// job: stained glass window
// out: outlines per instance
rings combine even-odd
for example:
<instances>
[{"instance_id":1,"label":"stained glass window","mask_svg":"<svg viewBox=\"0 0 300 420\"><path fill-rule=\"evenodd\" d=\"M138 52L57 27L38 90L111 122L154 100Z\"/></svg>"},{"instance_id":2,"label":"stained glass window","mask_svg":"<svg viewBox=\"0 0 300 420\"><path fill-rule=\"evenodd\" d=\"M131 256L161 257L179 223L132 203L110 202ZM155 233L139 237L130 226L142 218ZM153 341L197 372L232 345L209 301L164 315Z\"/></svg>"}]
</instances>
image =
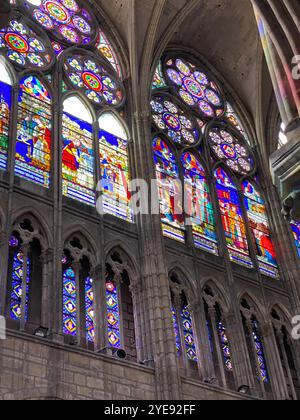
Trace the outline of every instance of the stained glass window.
<instances>
[{"instance_id":1,"label":"stained glass window","mask_svg":"<svg viewBox=\"0 0 300 420\"><path fill-rule=\"evenodd\" d=\"M238 174L248 174L255 169L254 160L250 150L246 144L243 144L241 140L227 129L224 129L216 126L211 129L208 134L210 147L217 159L222 161L232 170Z\"/></svg>"},{"instance_id":2,"label":"stained glass window","mask_svg":"<svg viewBox=\"0 0 300 420\"><path fill-rule=\"evenodd\" d=\"M121 348L121 343L120 320L120 307L119 303L118 290L115 284L111 280L107 280L106 285L106 292L107 314L108 341L112 348Z\"/></svg>"},{"instance_id":3,"label":"stained glass window","mask_svg":"<svg viewBox=\"0 0 300 420\"><path fill-rule=\"evenodd\" d=\"M16 14L10 21L7 27L3 29L0 29L0 53L4 54L15 64L26 69L31 68L45 69L53 62L54 54L50 42L34 32L27 24L24 18Z\"/></svg>"},{"instance_id":4,"label":"stained glass window","mask_svg":"<svg viewBox=\"0 0 300 420\"><path fill-rule=\"evenodd\" d=\"M192 318L189 310L188 307L184 307L181 313L181 318L183 330L183 333L185 342L186 352L188 359L194 362L197 362L196 347L193 330L192 322Z\"/></svg>"},{"instance_id":5,"label":"stained glass window","mask_svg":"<svg viewBox=\"0 0 300 420\"><path fill-rule=\"evenodd\" d=\"M152 88L153 90L165 88L167 87L163 74L162 69L162 65L161 61L160 61L156 69L153 80L152 84Z\"/></svg>"},{"instance_id":6,"label":"stained glass window","mask_svg":"<svg viewBox=\"0 0 300 420\"><path fill-rule=\"evenodd\" d=\"M296 223L294 221L291 225L293 234L294 236L296 246L299 257L300 259L300 223Z\"/></svg>"},{"instance_id":7,"label":"stained glass window","mask_svg":"<svg viewBox=\"0 0 300 420\"><path fill-rule=\"evenodd\" d=\"M232 359L230 350L229 345L229 341L228 341L226 329L221 319L218 323L218 331L220 340L221 348L223 355L225 367L228 371L232 371L233 370Z\"/></svg>"},{"instance_id":8,"label":"stained glass window","mask_svg":"<svg viewBox=\"0 0 300 420\"><path fill-rule=\"evenodd\" d=\"M184 171L186 202L187 206L186 211L187 215L191 218L195 246L218 255L218 248L215 227L214 213L208 184L206 180L206 175L203 167L194 155L189 152L185 152L182 156L181 160Z\"/></svg>"},{"instance_id":9,"label":"stained glass window","mask_svg":"<svg viewBox=\"0 0 300 420\"><path fill-rule=\"evenodd\" d=\"M180 333L177 316L175 308L173 306L172 311L172 316L174 333L175 339L176 349L179 354L181 350L181 342Z\"/></svg>"},{"instance_id":10,"label":"stained glass window","mask_svg":"<svg viewBox=\"0 0 300 420\"><path fill-rule=\"evenodd\" d=\"M81 7L80 2L76 0L24 0L25 8L31 17L45 29L49 31L57 40L71 44L89 44L95 37L94 21L91 14L86 7Z\"/></svg>"},{"instance_id":11,"label":"stained glass window","mask_svg":"<svg viewBox=\"0 0 300 420\"><path fill-rule=\"evenodd\" d=\"M72 268L66 268L63 273L63 333L68 335L77 336L77 330L76 309L77 305L76 296L77 293L76 288L76 282L75 273Z\"/></svg>"},{"instance_id":12,"label":"stained glass window","mask_svg":"<svg viewBox=\"0 0 300 420\"><path fill-rule=\"evenodd\" d=\"M198 142L199 138L199 134L196 128L196 124L192 117L186 115L184 111L166 96L154 96L151 102L153 121L157 129L163 132L172 141L179 144L188 145L192 145Z\"/></svg>"},{"instance_id":13,"label":"stained glass window","mask_svg":"<svg viewBox=\"0 0 300 420\"><path fill-rule=\"evenodd\" d=\"M259 331L259 324L257 320L253 318L252 322L253 332L253 338L255 343L256 355L259 367L259 372L257 372L259 376L265 384L269 382L269 378L267 366L265 356L264 349L261 337Z\"/></svg>"},{"instance_id":14,"label":"stained glass window","mask_svg":"<svg viewBox=\"0 0 300 420\"><path fill-rule=\"evenodd\" d=\"M127 135L120 121L111 113L105 113L100 117L99 122L100 129L99 136L100 165L101 173L103 201L103 208L105 212L130 222L133 222L133 215L130 206L130 195L128 187L129 177L128 147L127 140Z\"/></svg>"},{"instance_id":15,"label":"stained glass window","mask_svg":"<svg viewBox=\"0 0 300 420\"><path fill-rule=\"evenodd\" d=\"M124 89L120 82L109 72L109 70L105 64L89 55L76 54L67 56L64 63L64 68L67 79L72 87L77 89L87 96L92 103L99 105L121 106L123 104L125 97Z\"/></svg>"},{"instance_id":16,"label":"stained glass window","mask_svg":"<svg viewBox=\"0 0 300 420\"><path fill-rule=\"evenodd\" d=\"M241 204L236 186L233 181L226 172L222 168L218 168L215 172L216 184L217 191L221 213L222 220L226 238L226 240L231 260L238 263L246 266L252 268L253 266L249 253L248 243L246 233L246 228L242 212Z\"/></svg>"},{"instance_id":17,"label":"stained glass window","mask_svg":"<svg viewBox=\"0 0 300 420\"><path fill-rule=\"evenodd\" d=\"M50 184L51 152L52 111L51 108L51 96L45 85L35 76L29 76L22 79L20 83L20 89L18 101L18 114L17 133L15 171L16 175L40 185L49 188Z\"/></svg>"},{"instance_id":18,"label":"stained glass window","mask_svg":"<svg viewBox=\"0 0 300 420\"><path fill-rule=\"evenodd\" d=\"M6 170L7 168L8 147L9 141L9 134L10 118L11 110L12 94L11 79L9 74L6 68L4 63L0 60L0 170Z\"/></svg>"},{"instance_id":19,"label":"stained glass window","mask_svg":"<svg viewBox=\"0 0 300 420\"><path fill-rule=\"evenodd\" d=\"M10 305L10 315L11 319L16 320L20 320L22 316L22 310L23 280L24 275L23 270L24 256L22 251L16 246L13 258L11 290ZM27 261L26 288L25 316L26 321L28 318L29 291L30 279L30 259L28 256Z\"/></svg>"},{"instance_id":20,"label":"stained glass window","mask_svg":"<svg viewBox=\"0 0 300 420\"><path fill-rule=\"evenodd\" d=\"M94 318L94 301L93 284L93 280L90 276L85 279L85 301L86 331L86 335L87 341L92 342L94 342L95 337Z\"/></svg>"},{"instance_id":21,"label":"stained glass window","mask_svg":"<svg viewBox=\"0 0 300 420\"><path fill-rule=\"evenodd\" d=\"M85 105L76 97L69 97L64 103L64 107L62 131L63 142L62 161L63 187L63 194L68 197L93 206L95 205L94 158L92 119Z\"/></svg>"},{"instance_id":22,"label":"stained glass window","mask_svg":"<svg viewBox=\"0 0 300 420\"><path fill-rule=\"evenodd\" d=\"M97 48L103 57L105 57L108 61L113 67L120 78L122 77L121 69L118 58L113 49L105 34L100 30L99 33L98 39L96 44Z\"/></svg>"},{"instance_id":23,"label":"stained glass window","mask_svg":"<svg viewBox=\"0 0 300 420\"><path fill-rule=\"evenodd\" d=\"M245 204L249 219L251 232L256 246L256 251L262 273L274 277L279 277L278 267L276 259L276 255L273 243L271 237L270 227L266 211L265 203L261 195L253 184L246 180L243 183L243 191L245 199Z\"/></svg>"},{"instance_id":24,"label":"stained glass window","mask_svg":"<svg viewBox=\"0 0 300 420\"><path fill-rule=\"evenodd\" d=\"M250 143L250 141L245 129L238 115L233 108L230 103L227 102L226 107L226 116L229 122L233 125L235 129L237 129L246 140L249 145Z\"/></svg>"},{"instance_id":25,"label":"stained glass window","mask_svg":"<svg viewBox=\"0 0 300 420\"><path fill-rule=\"evenodd\" d=\"M158 194L160 202L160 208L163 232L165 236L180 242L185 242L185 227L182 207L181 190L181 184L179 180L179 173L175 156L166 142L160 137L155 137L153 141L154 162L156 167L156 173L158 189Z\"/></svg>"},{"instance_id":26,"label":"stained glass window","mask_svg":"<svg viewBox=\"0 0 300 420\"><path fill-rule=\"evenodd\" d=\"M179 59L168 59L165 64L166 79L170 85L176 92L184 102L187 105L198 112L203 118L213 118L222 115L224 112L224 103L221 92L216 84L202 71L197 68L186 60L178 58Z\"/></svg>"}]
</instances>

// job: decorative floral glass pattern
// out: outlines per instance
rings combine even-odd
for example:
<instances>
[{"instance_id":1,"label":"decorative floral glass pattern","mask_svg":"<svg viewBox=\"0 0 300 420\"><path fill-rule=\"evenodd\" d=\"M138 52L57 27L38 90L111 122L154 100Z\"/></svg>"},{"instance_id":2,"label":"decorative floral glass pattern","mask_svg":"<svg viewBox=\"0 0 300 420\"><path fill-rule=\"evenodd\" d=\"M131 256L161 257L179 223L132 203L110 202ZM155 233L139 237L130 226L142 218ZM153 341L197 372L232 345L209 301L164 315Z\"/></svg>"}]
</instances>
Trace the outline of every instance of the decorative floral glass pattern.
<instances>
[{"instance_id":1,"label":"decorative floral glass pattern","mask_svg":"<svg viewBox=\"0 0 300 420\"><path fill-rule=\"evenodd\" d=\"M0 78L0 170L6 170L7 168L8 147L9 141L9 132L10 120L11 108L12 94L12 90L11 86L1 80L1 75Z\"/></svg>"},{"instance_id":2,"label":"decorative floral glass pattern","mask_svg":"<svg viewBox=\"0 0 300 420\"><path fill-rule=\"evenodd\" d=\"M238 192L237 189L229 175L221 168L219 168L215 171L216 185L224 231L225 231L226 240L230 257L232 261L246 266L253 269L253 264L250 257L246 232L245 222L243 218L242 210Z\"/></svg>"},{"instance_id":3,"label":"decorative floral glass pattern","mask_svg":"<svg viewBox=\"0 0 300 420\"><path fill-rule=\"evenodd\" d=\"M10 21L7 27L3 29L0 29L0 53L5 54L14 64L27 69L44 69L48 67L54 58L54 54L50 42L44 39L43 39L32 30L21 16L15 15Z\"/></svg>"},{"instance_id":4,"label":"decorative floral glass pattern","mask_svg":"<svg viewBox=\"0 0 300 420\"><path fill-rule=\"evenodd\" d=\"M106 284L106 293L107 311L107 315L108 341L112 348L121 348L121 341L120 322L119 301L117 288L113 282L109 281Z\"/></svg>"},{"instance_id":5,"label":"decorative floral glass pattern","mask_svg":"<svg viewBox=\"0 0 300 420\"><path fill-rule=\"evenodd\" d=\"M160 96L154 96L151 102L153 121L157 129L163 132L173 142L185 145L193 145L199 141L199 134L193 118L189 116L166 96Z\"/></svg>"},{"instance_id":6,"label":"decorative floral glass pattern","mask_svg":"<svg viewBox=\"0 0 300 420\"><path fill-rule=\"evenodd\" d=\"M218 329L221 347L223 355L225 367L228 371L232 371L233 369L231 354L229 346L229 342L227 336L226 329L222 321L219 321L218 325Z\"/></svg>"},{"instance_id":7,"label":"decorative floral glass pattern","mask_svg":"<svg viewBox=\"0 0 300 420\"><path fill-rule=\"evenodd\" d=\"M85 302L86 324L86 335L87 341L92 342L94 342L95 337L94 318L94 302L93 283L93 279L89 277L87 277L85 281Z\"/></svg>"},{"instance_id":8,"label":"decorative floral glass pattern","mask_svg":"<svg viewBox=\"0 0 300 420\"><path fill-rule=\"evenodd\" d=\"M181 242L185 242L185 231L184 218L182 208L181 191L181 184L179 180L179 174L175 156L166 142L160 137L155 137L153 141L154 163L155 161L157 182L163 233L167 237Z\"/></svg>"},{"instance_id":9,"label":"decorative floral glass pattern","mask_svg":"<svg viewBox=\"0 0 300 420\"><path fill-rule=\"evenodd\" d=\"M250 228L256 247L256 252L260 267L263 274L274 277L279 278L279 274L275 251L271 235L269 223L266 210L265 203L261 195L253 184L246 180L242 184L243 189L245 204L250 224Z\"/></svg>"},{"instance_id":10,"label":"decorative floral glass pattern","mask_svg":"<svg viewBox=\"0 0 300 420\"><path fill-rule=\"evenodd\" d=\"M217 158L223 162L232 170L237 173L246 175L250 173L255 169L254 160L252 155L248 146L241 141L227 129L220 127L214 127L210 129L208 135L208 139L211 149Z\"/></svg>"},{"instance_id":11,"label":"decorative floral glass pattern","mask_svg":"<svg viewBox=\"0 0 300 420\"><path fill-rule=\"evenodd\" d=\"M181 161L184 171L186 202L188 206L186 210L187 216L191 218L194 240L196 247L200 248L218 255L218 249L215 225L214 213L208 184L206 180L206 176L204 168L193 154L189 152L187 152L182 155Z\"/></svg>"},{"instance_id":12,"label":"decorative floral glass pattern","mask_svg":"<svg viewBox=\"0 0 300 420\"><path fill-rule=\"evenodd\" d=\"M63 194L68 197L79 201L89 205L95 205L94 165L93 132L92 125L69 114L64 111L63 118L62 136L63 138L62 165L63 181Z\"/></svg>"},{"instance_id":13,"label":"decorative floral glass pattern","mask_svg":"<svg viewBox=\"0 0 300 420\"><path fill-rule=\"evenodd\" d=\"M265 356L264 349L261 337L259 331L259 324L257 320L253 319L252 322L254 344L255 342L256 355L259 367L259 372L257 372L259 376L264 383L268 383L269 382L269 378L267 366Z\"/></svg>"},{"instance_id":14,"label":"decorative floral glass pattern","mask_svg":"<svg viewBox=\"0 0 300 420\"><path fill-rule=\"evenodd\" d=\"M10 306L10 315L11 319L16 320L20 320L22 316L22 306L23 284L23 275L24 277L23 268L24 257L23 252L16 248L13 259L12 276ZM30 274L30 259L28 256L27 261L26 288L25 316L26 321L28 318L28 308L29 296Z\"/></svg>"},{"instance_id":15,"label":"decorative floral glass pattern","mask_svg":"<svg viewBox=\"0 0 300 420\"><path fill-rule=\"evenodd\" d=\"M293 222L292 224L291 222L292 231L294 236L295 242L295 243L297 250L299 258L300 258L300 223L297 223Z\"/></svg>"},{"instance_id":16,"label":"decorative floral glass pattern","mask_svg":"<svg viewBox=\"0 0 300 420\"><path fill-rule=\"evenodd\" d=\"M101 54L112 66L113 67L120 78L122 77L121 67L119 63L119 61L110 43L104 33L100 30L99 33L98 39L96 45L97 48Z\"/></svg>"},{"instance_id":17,"label":"decorative floral glass pattern","mask_svg":"<svg viewBox=\"0 0 300 420\"><path fill-rule=\"evenodd\" d=\"M109 105L115 107L122 105L125 96L123 87L109 71L104 64L99 61L94 59L93 56L81 55L78 54L74 56L69 56L65 59L64 66L66 76L73 88L75 88L85 94L92 103L99 105Z\"/></svg>"},{"instance_id":18,"label":"decorative floral glass pattern","mask_svg":"<svg viewBox=\"0 0 300 420\"><path fill-rule=\"evenodd\" d=\"M181 318L183 330L183 333L185 342L186 352L188 359L194 362L197 362L196 347L194 337L192 322L192 318L190 313L187 307L184 307L181 313Z\"/></svg>"},{"instance_id":19,"label":"decorative floral glass pattern","mask_svg":"<svg viewBox=\"0 0 300 420\"><path fill-rule=\"evenodd\" d=\"M100 167L102 184L103 200L103 208L105 212L113 215L129 222L133 222L133 216L130 204L130 198L131 198L128 187L129 177L128 149L127 140L123 139L105 131L101 130L99 134Z\"/></svg>"},{"instance_id":20,"label":"decorative floral glass pattern","mask_svg":"<svg viewBox=\"0 0 300 420\"><path fill-rule=\"evenodd\" d=\"M21 80L18 102L18 114L15 170L16 175L47 188L50 186L51 151L52 120L51 99L50 94L45 85L35 76L29 76Z\"/></svg>"},{"instance_id":21,"label":"decorative floral glass pattern","mask_svg":"<svg viewBox=\"0 0 300 420\"><path fill-rule=\"evenodd\" d=\"M180 58L177 59L168 59L165 64L165 78L168 82L176 91L185 104L198 112L202 117L209 118L214 118L223 114L224 112L224 102L220 91L215 82L212 82L206 74L185 60Z\"/></svg>"},{"instance_id":22,"label":"decorative floral glass pattern","mask_svg":"<svg viewBox=\"0 0 300 420\"><path fill-rule=\"evenodd\" d=\"M86 8L82 8L78 0L42 0L37 3L29 0L25 0L24 3L27 11L33 19L45 29L49 31L58 41L66 42L72 45L88 44L95 38L94 21L90 12L88 12Z\"/></svg>"},{"instance_id":23,"label":"decorative floral glass pattern","mask_svg":"<svg viewBox=\"0 0 300 420\"><path fill-rule=\"evenodd\" d=\"M64 269L63 276L63 333L68 335L77 336L77 322L76 318L77 314L76 315L77 306L76 297L77 293L76 288L76 282L75 273L72 268Z\"/></svg>"}]
</instances>

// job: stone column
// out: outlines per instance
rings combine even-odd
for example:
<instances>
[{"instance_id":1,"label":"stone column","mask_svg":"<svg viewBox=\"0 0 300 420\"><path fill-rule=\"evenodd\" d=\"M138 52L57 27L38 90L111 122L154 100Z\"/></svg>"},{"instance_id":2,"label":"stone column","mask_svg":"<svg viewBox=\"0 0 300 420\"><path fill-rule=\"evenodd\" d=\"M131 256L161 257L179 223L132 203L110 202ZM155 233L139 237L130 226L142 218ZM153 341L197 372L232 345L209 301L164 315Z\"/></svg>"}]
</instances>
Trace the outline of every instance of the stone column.
<instances>
[{"instance_id":1,"label":"stone column","mask_svg":"<svg viewBox=\"0 0 300 420\"><path fill-rule=\"evenodd\" d=\"M74 262L73 267L75 275L76 291L76 320L77 332L76 330L77 338L77 342L78 346L84 346L84 345L86 341L86 337L85 328L83 328L84 321L85 319L84 313L82 305L82 283L80 277L80 262Z\"/></svg>"},{"instance_id":2,"label":"stone column","mask_svg":"<svg viewBox=\"0 0 300 420\"><path fill-rule=\"evenodd\" d=\"M53 249L48 249L43 252L41 256L41 260L43 268L42 287L42 292L41 315L41 325L47 328L51 331L51 317L50 315L53 309L52 300L52 277L53 255Z\"/></svg>"},{"instance_id":3,"label":"stone column","mask_svg":"<svg viewBox=\"0 0 300 420\"><path fill-rule=\"evenodd\" d=\"M137 356L137 362L144 362L143 346L142 335L143 337L142 326L142 316L143 318L141 303L141 286L137 279L130 279L130 283L129 290L131 294L133 305L134 320L135 332L135 337Z\"/></svg>"},{"instance_id":4,"label":"stone column","mask_svg":"<svg viewBox=\"0 0 300 420\"><path fill-rule=\"evenodd\" d=\"M91 270L91 276L93 280L93 287L94 309L94 319L95 339L94 344L95 352L105 347L105 336L104 332L106 327L105 319L106 321L105 313L104 311L106 306L104 284L105 286L105 282L102 275L102 266L99 265Z\"/></svg>"},{"instance_id":5,"label":"stone column","mask_svg":"<svg viewBox=\"0 0 300 420\"><path fill-rule=\"evenodd\" d=\"M187 375L188 367L188 360L186 350L186 346L184 334L183 335L182 320L181 314L182 308L182 302L181 295L183 291L181 287L175 284L171 286L171 290L173 294L174 298L173 299L173 307L175 311L179 331L181 346L181 350L180 355L183 366L185 373L185 375ZM174 331L174 328L171 330Z\"/></svg>"},{"instance_id":6,"label":"stone column","mask_svg":"<svg viewBox=\"0 0 300 420\"><path fill-rule=\"evenodd\" d=\"M292 394L294 400L297 400L297 396L296 394L293 380L286 351L285 346L284 339L284 335L281 328L276 327L276 334L280 348L282 356L283 356L283 361L290 387ZM283 384L285 385L286 391L286 400L287 398L288 400L289 396L288 390L286 384L286 379L283 371Z\"/></svg>"},{"instance_id":7,"label":"stone column","mask_svg":"<svg viewBox=\"0 0 300 420\"><path fill-rule=\"evenodd\" d=\"M8 261L7 255L9 246L9 242L8 237L4 232L1 232L0 241L0 264L1 268L0 279L0 316L5 316L6 312L7 285Z\"/></svg>"}]
</instances>

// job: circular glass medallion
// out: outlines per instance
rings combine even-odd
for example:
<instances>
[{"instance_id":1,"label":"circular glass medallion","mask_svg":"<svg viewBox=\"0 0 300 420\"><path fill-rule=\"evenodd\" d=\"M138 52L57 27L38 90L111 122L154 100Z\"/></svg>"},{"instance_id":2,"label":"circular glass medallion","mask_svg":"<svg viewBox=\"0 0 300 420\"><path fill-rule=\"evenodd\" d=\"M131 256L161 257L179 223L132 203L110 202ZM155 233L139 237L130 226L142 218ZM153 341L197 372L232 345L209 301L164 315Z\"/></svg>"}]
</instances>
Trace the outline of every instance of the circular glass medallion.
<instances>
[{"instance_id":1,"label":"circular glass medallion","mask_svg":"<svg viewBox=\"0 0 300 420\"><path fill-rule=\"evenodd\" d=\"M44 9L48 12L50 16L58 22L64 24L66 24L70 22L70 15L66 8L62 5L55 1L49 0L51 1L45 1L44 4Z\"/></svg>"},{"instance_id":2,"label":"circular glass medallion","mask_svg":"<svg viewBox=\"0 0 300 420\"><path fill-rule=\"evenodd\" d=\"M88 72L83 72L82 74L82 78L86 86L90 89L96 92L98 92L102 91L103 87L103 85L101 81L95 74Z\"/></svg>"},{"instance_id":3,"label":"circular glass medallion","mask_svg":"<svg viewBox=\"0 0 300 420\"><path fill-rule=\"evenodd\" d=\"M14 33L12 33L8 32L5 36L5 40L9 47L15 51L19 52L20 53L27 53L29 50L29 46L27 42L21 35Z\"/></svg>"}]
</instances>

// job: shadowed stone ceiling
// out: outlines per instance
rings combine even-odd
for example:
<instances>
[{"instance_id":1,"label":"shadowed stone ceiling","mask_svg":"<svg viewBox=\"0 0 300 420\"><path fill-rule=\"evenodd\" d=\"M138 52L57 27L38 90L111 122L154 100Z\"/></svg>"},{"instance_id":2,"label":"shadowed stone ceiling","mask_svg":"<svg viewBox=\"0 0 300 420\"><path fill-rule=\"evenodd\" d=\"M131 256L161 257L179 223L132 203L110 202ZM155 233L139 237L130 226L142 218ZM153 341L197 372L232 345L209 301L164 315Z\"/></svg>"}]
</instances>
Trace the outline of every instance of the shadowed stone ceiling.
<instances>
[{"instance_id":1,"label":"shadowed stone ceiling","mask_svg":"<svg viewBox=\"0 0 300 420\"><path fill-rule=\"evenodd\" d=\"M170 27L174 27L174 33L168 44L177 44L194 49L210 62L232 87L255 120L260 89L264 86L263 107L268 106L272 90L268 73L262 70L261 48L256 21L250 0L199 0L193 10L177 28L176 19L179 13L183 11L192 0L96 0L100 7L104 10L114 23L128 48L130 44L130 17L135 12L136 31L138 43L138 60L142 57L149 30L155 26L155 36L156 48L160 45L166 32ZM161 4L161 11L159 20L154 22L155 10Z\"/></svg>"}]
</instances>

